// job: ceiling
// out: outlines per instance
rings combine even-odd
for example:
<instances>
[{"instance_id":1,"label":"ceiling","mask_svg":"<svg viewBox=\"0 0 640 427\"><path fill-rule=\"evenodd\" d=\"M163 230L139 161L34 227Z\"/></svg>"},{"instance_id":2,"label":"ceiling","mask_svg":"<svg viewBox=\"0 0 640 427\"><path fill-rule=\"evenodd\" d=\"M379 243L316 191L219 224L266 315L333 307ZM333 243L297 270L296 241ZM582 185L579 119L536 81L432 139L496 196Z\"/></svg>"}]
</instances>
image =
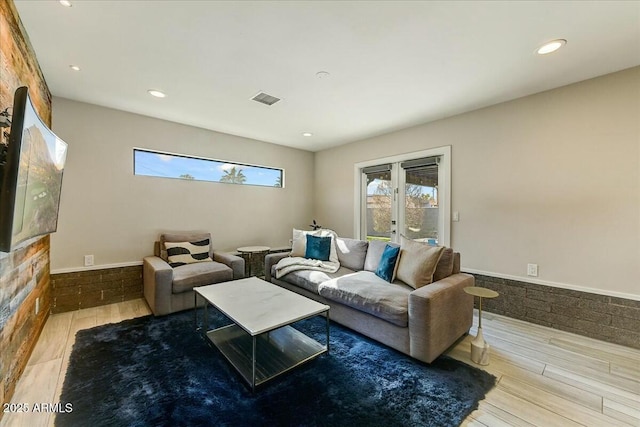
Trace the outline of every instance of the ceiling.
<instances>
[{"instance_id":1,"label":"ceiling","mask_svg":"<svg viewBox=\"0 0 640 427\"><path fill-rule=\"evenodd\" d=\"M233 1L72 1L72 7L64 7L56 1L14 1L53 95L236 135L312 151L319 150L487 106L635 66L640 65L640 1L421 2L343 1ZM557 52L542 56L534 51L546 41L563 38L568 43ZM283 99L270 107L249 99L261 91ZM160 89L168 94L163 100L149 96L147 89ZM319 71L331 73L327 78L316 77ZM72 71L69 65L78 65L82 71Z\"/></svg>"}]
</instances>

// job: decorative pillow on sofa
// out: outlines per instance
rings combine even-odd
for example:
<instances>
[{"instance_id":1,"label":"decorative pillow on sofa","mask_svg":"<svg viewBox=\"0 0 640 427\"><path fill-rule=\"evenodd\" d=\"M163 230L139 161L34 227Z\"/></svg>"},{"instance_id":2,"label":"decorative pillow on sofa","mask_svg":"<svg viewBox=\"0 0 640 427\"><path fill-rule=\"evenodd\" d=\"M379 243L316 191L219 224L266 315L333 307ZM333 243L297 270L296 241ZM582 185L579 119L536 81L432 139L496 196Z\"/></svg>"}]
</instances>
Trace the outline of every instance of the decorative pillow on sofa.
<instances>
[{"instance_id":1,"label":"decorative pillow on sofa","mask_svg":"<svg viewBox=\"0 0 640 427\"><path fill-rule=\"evenodd\" d=\"M383 253L387 245L394 247L400 247L400 245L394 243L377 240L371 240L369 243L365 258L364 265L364 270L373 272L374 274L377 269Z\"/></svg>"},{"instance_id":2,"label":"decorative pillow on sofa","mask_svg":"<svg viewBox=\"0 0 640 427\"><path fill-rule=\"evenodd\" d=\"M444 247L431 246L414 241L401 236L401 254L398 266L396 277L408 285L416 289L426 285L432 283L435 270L444 249Z\"/></svg>"},{"instance_id":3,"label":"decorative pillow on sofa","mask_svg":"<svg viewBox=\"0 0 640 427\"><path fill-rule=\"evenodd\" d=\"M337 235L333 230L327 229L322 229L311 231L306 231L295 229L293 229L292 249L290 255L292 257L305 257L306 253L306 236L309 235L320 237L330 237L331 239L329 262L339 264L335 241L337 239Z\"/></svg>"},{"instance_id":4,"label":"decorative pillow on sofa","mask_svg":"<svg viewBox=\"0 0 640 427\"><path fill-rule=\"evenodd\" d=\"M337 254L340 265L347 268L355 271L359 271L363 270L369 244L368 242L355 239L338 237L336 241Z\"/></svg>"},{"instance_id":5,"label":"decorative pillow on sofa","mask_svg":"<svg viewBox=\"0 0 640 427\"><path fill-rule=\"evenodd\" d=\"M189 242L164 242L170 266L174 268L182 265L199 262L211 262L212 260L209 256L210 246L210 242L209 238L204 240Z\"/></svg>"},{"instance_id":6,"label":"decorative pillow on sofa","mask_svg":"<svg viewBox=\"0 0 640 427\"><path fill-rule=\"evenodd\" d=\"M321 237L308 234L306 236L306 243L305 258L314 259L322 261L329 261L330 257L331 247L331 237Z\"/></svg>"},{"instance_id":7,"label":"decorative pillow on sofa","mask_svg":"<svg viewBox=\"0 0 640 427\"><path fill-rule=\"evenodd\" d=\"M395 279L397 263L400 251L400 247L395 247L387 244L383 252L382 256L375 274L386 281L391 283Z\"/></svg>"},{"instance_id":8,"label":"decorative pillow on sofa","mask_svg":"<svg viewBox=\"0 0 640 427\"><path fill-rule=\"evenodd\" d=\"M304 257L306 253L306 234L309 233L298 229L293 229L292 248L290 256L295 257Z\"/></svg>"},{"instance_id":9,"label":"decorative pillow on sofa","mask_svg":"<svg viewBox=\"0 0 640 427\"><path fill-rule=\"evenodd\" d=\"M444 248L441 256L433 276L433 283L449 276L453 273L454 256L453 248Z\"/></svg>"}]
</instances>

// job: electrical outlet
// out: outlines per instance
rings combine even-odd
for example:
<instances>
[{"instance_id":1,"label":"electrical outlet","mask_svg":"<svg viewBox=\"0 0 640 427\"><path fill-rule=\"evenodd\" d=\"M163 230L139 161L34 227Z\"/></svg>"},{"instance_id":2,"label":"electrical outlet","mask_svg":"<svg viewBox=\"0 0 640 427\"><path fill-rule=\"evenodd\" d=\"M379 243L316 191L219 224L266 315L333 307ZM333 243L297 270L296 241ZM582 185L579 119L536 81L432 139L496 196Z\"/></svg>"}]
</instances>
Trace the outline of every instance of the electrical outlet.
<instances>
[{"instance_id":1,"label":"electrical outlet","mask_svg":"<svg viewBox=\"0 0 640 427\"><path fill-rule=\"evenodd\" d=\"M35 314L37 315L39 312L40 307L38 306L40 305L39 302L39 297L37 297L35 303Z\"/></svg>"},{"instance_id":2,"label":"electrical outlet","mask_svg":"<svg viewBox=\"0 0 640 427\"><path fill-rule=\"evenodd\" d=\"M84 266L93 266L94 264L94 255L85 255L84 258Z\"/></svg>"},{"instance_id":3,"label":"electrical outlet","mask_svg":"<svg viewBox=\"0 0 640 427\"><path fill-rule=\"evenodd\" d=\"M536 264L527 264L527 274L528 276L537 277L538 275L538 265Z\"/></svg>"}]
</instances>

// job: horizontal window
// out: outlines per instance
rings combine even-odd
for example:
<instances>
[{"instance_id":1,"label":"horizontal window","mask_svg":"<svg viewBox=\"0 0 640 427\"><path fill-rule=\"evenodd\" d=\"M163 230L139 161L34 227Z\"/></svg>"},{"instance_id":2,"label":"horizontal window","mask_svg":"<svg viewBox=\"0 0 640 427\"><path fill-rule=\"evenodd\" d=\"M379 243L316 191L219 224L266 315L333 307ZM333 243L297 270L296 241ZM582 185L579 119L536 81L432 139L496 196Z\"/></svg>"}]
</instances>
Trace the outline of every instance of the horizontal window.
<instances>
[{"instance_id":1,"label":"horizontal window","mask_svg":"<svg viewBox=\"0 0 640 427\"><path fill-rule=\"evenodd\" d=\"M284 173L283 169L237 163L190 156L139 149L134 149L134 174L139 175L188 180L193 180L236 184L275 187L284 187Z\"/></svg>"}]
</instances>

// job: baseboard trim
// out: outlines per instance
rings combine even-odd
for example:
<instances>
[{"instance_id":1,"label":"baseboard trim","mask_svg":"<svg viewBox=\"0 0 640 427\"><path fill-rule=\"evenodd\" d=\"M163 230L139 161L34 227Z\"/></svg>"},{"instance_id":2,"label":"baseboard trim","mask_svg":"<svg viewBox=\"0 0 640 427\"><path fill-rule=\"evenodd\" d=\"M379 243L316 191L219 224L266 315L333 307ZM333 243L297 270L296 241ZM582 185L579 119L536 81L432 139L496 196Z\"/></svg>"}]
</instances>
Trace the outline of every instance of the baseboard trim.
<instances>
[{"instance_id":1,"label":"baseboard trim","mask_svg":"<svg viewBox=\"0 0 640 427\"><path fill-rule=\"evenodd\" d=\"M83 267L74 267L64 268L52 270L50 274L59 274L79 272L117 268L124 267L139 266L144 263L141 261L132 261L130 262L124 262L120 263L106 264Z\"/></svg>"},{"instance_id":2,"label":"baseboard trim","mask_svg":"<svg viewBox=\"0 0 640 427\"><path fill-rule=\"evenodd\" d=\"M505 274L485 271L468 268L461 268L461 271L467 273L499 278L545 286L571 290L581 292L620 298L637 301L640 301L640 295L626 293L592 288L568 284L537 279L529 277L509 275Z\"/></svg>"}]
</instances>

